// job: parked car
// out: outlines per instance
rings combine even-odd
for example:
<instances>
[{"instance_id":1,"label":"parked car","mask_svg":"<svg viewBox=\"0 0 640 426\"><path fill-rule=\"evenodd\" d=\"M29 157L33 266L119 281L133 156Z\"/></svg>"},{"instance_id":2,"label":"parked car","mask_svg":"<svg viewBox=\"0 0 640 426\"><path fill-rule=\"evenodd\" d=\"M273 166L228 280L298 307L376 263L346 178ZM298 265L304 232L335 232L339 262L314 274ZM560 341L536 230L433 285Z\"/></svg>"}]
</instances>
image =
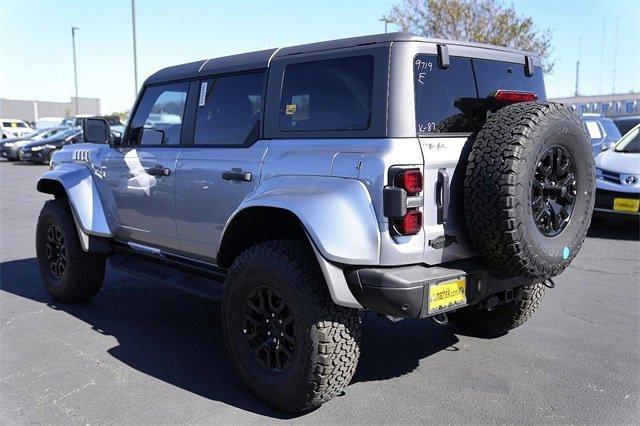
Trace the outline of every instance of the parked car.
<instances>
[{"instance_id":1,"label":"parked car","mask_svg":"<svg viewBox=\"0 0 640 426\"><path fill-rule=\"evenodd\" d=\"M601 116L600 114L589 113L585 113L581 115L590 137L594 156L597 156L599 153L608 149L620 139L621 135L616 126L610 118Z\"/></svg>"},{"instance_id":2,"label":"parked car","mask_svg":"<svg viewBox=\"0 0 640 426\"><path fill-rule=\"evenodd\" d=\"M640 125L636 125L633 129L623 136L613 148L602 153L596 157L596 198L593 221L595 225L600 225L609 218L627 216L640 217L639 209L640 205Z\"/></svg>"},{"instance_id":3,"label":"parked car","mask_svg":"<svg viewBox=\"0 0 640 426\"><path fill-rule=\"evenodd\" d=\"M47 129L60 127L63 120L63 118L61 117L41 117L36 121L35 128L39 130L42 129Z\"/></svg>"},{"instance_id":4,"label":"parked car","mask_svg":"<svg viewBox=\"0 0 640 426\"><path fill-rule=\"evenodd\" d=\"M0 155L10 161L15 161L19 159L19 149L32 142L53 137L62 132L68 131L70 128L61 128L48 129L37 131L27 137L8 140L0 147Z\"/></svg>"},{"instance_id":5,"label":"parked car","mask_svg":"<svg viewBox=\"0 0 640 426\"><path fill-rule=\"evenodd\" d=\"M34 131L27 123L21 120L13 119L8 119L0 118L0 138L3 139L26 137Z\"/></svg>"},{"instance_id":6,"label":"parked car","mask_svg":"<svg viewBox=\"0 0 640 426\"><path fill-rule=\"evenodd\" d=\"M145 81L120 142L108 144L109 126L105 120L88 118L84 123L84 143L66 146L52 156L51 169L38 180L37 190L56 196L45 204L39 216L36 235L37 260L43 284L52 297L63 302L83 302L100 292L107 258L114 268L169 282L204 296L222 295L222 330L232 364L248 388L273 407L292 412L309 410L342 393L355 372L359 356L361 310L370 309L394 321L406 318L434 318L441 324L449 319L468 333L496 338L523 324L539 306L549 280L569 266L587 234L595 193L594 155L579 115L561 104L546 101L541 60L532 53L501 47L424 38L399 32L248 53L176 66L156 72Z\"/></svg>"},{"instance_id":7,"label":"parked car","mask_svg":"<svg viewBox=\"0 0 640 426\"><path fill-rule=\"evenodd\" d=\"M28 140L33 139L44 133L47 130L36 130L23 137L8 138L6 139L0 139L0 151L5 144L10 143L16 142L24 140Z\"/></svg>"},{"instance_id":8,"label":"parked car","mask_svg":"<svg viewBox=\"0 0 640 426\"><path fill-rule=\"evenodd\" d=\"M627 116L614 118L613 121L616 126L620 132L623 135L629 132L633 128L640 123L640 116Z\"/></svg>"},{"instance_id":9,"label":"parked car","mask_svg":"<svg viewBox=\"0 0 640 426\"><path fill-rule=\"evenodd\" d=\"M49 163L52 153L57 150L68 144L79 142L82 140L82 130L78 128L70 128L55 134L49 137L27 143L20 147L18 151L18 160L37 163Z\"/></svg>"}]
</instances>

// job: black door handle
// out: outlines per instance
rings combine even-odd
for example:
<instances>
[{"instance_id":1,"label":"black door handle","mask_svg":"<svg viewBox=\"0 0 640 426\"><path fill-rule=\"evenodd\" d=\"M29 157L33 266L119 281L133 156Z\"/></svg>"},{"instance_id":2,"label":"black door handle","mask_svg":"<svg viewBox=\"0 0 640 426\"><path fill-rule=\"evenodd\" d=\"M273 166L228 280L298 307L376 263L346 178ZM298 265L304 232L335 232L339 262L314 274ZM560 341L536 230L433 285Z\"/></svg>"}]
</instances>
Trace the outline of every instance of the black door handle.
<instances>
[{"instance_id":1,"label":"black door handle","mask_svg":"<svg viewBox=\"0 0 640 426\"><path fill-rule=\"evenodd\" d=\"M243 181L251 181L252 177L252 176L251 172L247 172L239 170L232 170L234 169L227 171L223 172L222 177L224 180Z\"/></svg>"},{"instance_id":2,"label":"black door handle","mask_svg":"<svg viewBox=\"0 0 640 426\"><path fill-rule=\"evenodd\" d=\"M436 191L437 220L440 225L446 223L448 217L449 197L450 188L449 181L449 177L446 169L442 168L438 170L438 173Z\"/></svg>"},{"instance_id":3,"label":"black door handle","mask_svg":"<svg viewBox=\"0 0 640 426\"><path fill-rule=\"evenodd\" d=\"M155 165L155 166L145 169L146 171L149 175L160 176L168 176L171 174L171 170L169 168L165 168L161 165Z\"/></svg>"}]
</instances>

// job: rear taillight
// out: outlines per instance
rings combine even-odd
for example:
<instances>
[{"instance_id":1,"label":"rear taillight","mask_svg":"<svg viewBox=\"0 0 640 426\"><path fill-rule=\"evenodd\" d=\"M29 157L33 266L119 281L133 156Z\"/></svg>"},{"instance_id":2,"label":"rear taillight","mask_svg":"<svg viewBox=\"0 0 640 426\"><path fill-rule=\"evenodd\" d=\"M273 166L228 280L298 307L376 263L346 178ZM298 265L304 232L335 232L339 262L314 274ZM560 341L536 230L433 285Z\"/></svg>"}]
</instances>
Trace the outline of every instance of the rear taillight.
<instances>
[{"instance_id":1,"label":"rear taillight","mask_svg":"<svg viewBox=\"0 0 640 426\"><path fill-rule=\"evenodd\" d=\"M499 90L492 96L496 101L509 102L515 102L513 103L522 102L535 101L538 99L538 95L533 92L520 91L504 90Z\"/></svg>"},{"instance_id":2,"label":"rear taillight","mask_svg":"<svg viewBox=\"0 0 640 426\"><path fill-rule=\"evenodd\" d=\"M418 210L409 210L402 218L398 218L394 220L394 226L397 232L403 235L414 235L418 233L422 227L422 213Z\"/></svg>"},{"instance_id":3,"label":"rear taillight","mask_svg":"<svg viewBox=\"0 0 640 426\"><path fill-rule=\"evenodd\" d=\"M420 209L423 205L423 198L421 194L423 190L423 176L420 168L404 168L400 166L398 167L392 167L389 172L389 185L384 188L384 215L389 218L392 229L397 235L415 235L422 229L423 217Z\"/></svg>"},{"instance_id":4,"label":"rear taillight","mask_svg":"<svg viewBox=\"0 0 640 426\"><path fill-rule=\"evenodd\" d=\"M423 180L421 171L418 169L407 169L398 173L395 177L394 182L394 186L402 188L410 195L414 195L421 192L423 188Z\"/></svg>"}]
</instances>

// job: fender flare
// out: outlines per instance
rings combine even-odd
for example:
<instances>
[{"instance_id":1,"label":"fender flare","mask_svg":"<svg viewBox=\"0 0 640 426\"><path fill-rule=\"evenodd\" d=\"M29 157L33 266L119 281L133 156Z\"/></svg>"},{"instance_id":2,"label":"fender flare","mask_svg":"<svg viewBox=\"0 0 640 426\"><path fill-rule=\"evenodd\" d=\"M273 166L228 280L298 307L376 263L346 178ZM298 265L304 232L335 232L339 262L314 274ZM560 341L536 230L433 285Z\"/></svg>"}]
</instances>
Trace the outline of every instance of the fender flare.
<instances>
[{"instance_id":1,"label":"fender flare","mask_svg":"<svg viewBox=\"0 0 640 426\"><path fill-rule=\"evenodd\" d=\"M294 214L300 221L308 237L326 281L333 301L338 305L356 308L363 308L349 288L340 264L355 265L378 265L381 240L377 219L369 193L365 185L358 180L332 177L312 176L281 176L266 180L249 196L240 205L227 221L223 234L223 239L230 225L238 214L246 209L256 207L270 207L286 210Z\"/></svg>"},{"instance_id":2,"label":"fender flare","mask_svg":"<svg viewBox=\"0 0 640 426\"><path fill-rule=\"evenodd\" d=\"M223 234L223 238L230 224L239 212L251 207L273 207L289 211L298 217L315 246L325 259L336 263L354 265L378 265L381 240L377 218L370 195L365 185L358 180L333 177L313 176L280 176L263 181L240 205L227 221Z\"/></svg>"},{"instance_id":3,"label":"fender flare","mask_svg":"<svg viewBox=\"0 0 640 426\"><path fill-rule=\"evenodd\" d=\"M108 224L102 202L91 171L84 165L69 163L61 163L56 168L43 174L38 181L37 188L39 192L52 194L60 197L62 190L68 199L78 229L81 242L85 250L89 250L89 236L108 238L114 238Z\"/></svg>"}]
</instances>

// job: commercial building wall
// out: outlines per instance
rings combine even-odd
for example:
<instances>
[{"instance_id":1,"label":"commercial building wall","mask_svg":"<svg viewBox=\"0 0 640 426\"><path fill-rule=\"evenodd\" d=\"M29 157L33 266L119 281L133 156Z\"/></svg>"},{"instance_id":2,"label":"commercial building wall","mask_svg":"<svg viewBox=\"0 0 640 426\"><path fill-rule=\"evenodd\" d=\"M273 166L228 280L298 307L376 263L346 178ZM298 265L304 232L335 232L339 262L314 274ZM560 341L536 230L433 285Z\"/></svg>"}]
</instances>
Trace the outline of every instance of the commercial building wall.
<instances>
[{"instance_id":1,"label":"commercial building wall","mask_svg":"<svg viewBox=\"0 0 640 426\"><path fill-rule=\"evenodd\" d=\"M0 98L0 117L19 119L31 122L36 121L40 117L62 117L80 114L101 115L100 103L100 99L80 97L78 99L78 111L76 111L75 102L75 97L71 97L69 102L54 102L42 101L20 100Z\"/></svg>"},{"instance_id":2,"label":"commercial building wall","mask_svg":"<svg viewBox=\"0 0 640 426\"><path fill-rule=\"evenodd\" d=\"M631 93L627 94L610 95L592 96L581 96L575 97L550 99L574 107L577 112L582 113L598 113L610 117L616 117L636 115L640 115L640 93Z\"/></svg>"}]
</instances>

